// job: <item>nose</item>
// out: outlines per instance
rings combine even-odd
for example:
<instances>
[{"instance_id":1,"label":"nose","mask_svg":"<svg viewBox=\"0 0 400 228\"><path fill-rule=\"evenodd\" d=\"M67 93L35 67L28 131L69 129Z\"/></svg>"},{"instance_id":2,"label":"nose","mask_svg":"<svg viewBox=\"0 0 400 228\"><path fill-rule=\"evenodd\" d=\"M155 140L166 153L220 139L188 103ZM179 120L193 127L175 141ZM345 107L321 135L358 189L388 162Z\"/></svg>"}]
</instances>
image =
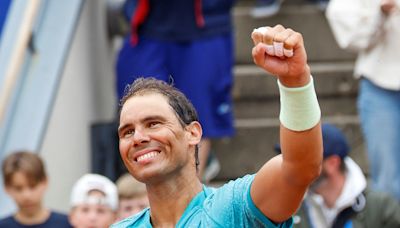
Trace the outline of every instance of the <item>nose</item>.
<instances>
[{"instance_id":1,"label":"nose","mask_svg":"<svg viewBox=\"0 0 400 228\"><path fill-rule=\"evenodd\" d=\"M95 223L99 216L98 213L95 208L93 208L88 212L87 217L88 221L92 222L90 223Z\"/></svg>"},{"instance_id":2,"label":"nose","mask_svg":"<svg viewBox=\"0 0 400 228\"><path fill-rule=\"evenodd\" d=\"M23 190L22 191L20 195L22 201L26 203L31 202L32 200L32 193L33 193L31 189L30 188L26 188Z\"/></svg>"},{"instance_id":3,"label":"nose","mask_svg":"<svg viewBox=\"0 0 400 228\"><path fill-rule=\"evenodd\" d=\"M150 140L148 135L144 129L136 129L133 136L133 144L136 146L140 145L144 143L149 142L149 140Z\"/></svg>"}]
</instances>

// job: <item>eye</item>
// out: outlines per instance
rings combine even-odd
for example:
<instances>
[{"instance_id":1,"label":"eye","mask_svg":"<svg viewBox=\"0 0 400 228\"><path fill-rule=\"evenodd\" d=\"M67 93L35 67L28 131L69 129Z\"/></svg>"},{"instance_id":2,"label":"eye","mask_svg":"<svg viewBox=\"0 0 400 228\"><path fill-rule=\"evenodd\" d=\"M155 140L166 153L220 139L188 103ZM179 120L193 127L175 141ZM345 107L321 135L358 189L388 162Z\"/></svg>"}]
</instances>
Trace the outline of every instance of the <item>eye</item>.
<instances>
[{"instance_id":1,"label":"eye","mask_svg":"<svg viewBox=\"0 0 400 228\"><path fill-rule=\"evenodd\" d=\"M103 207L98 207L97 209L97 213L100 214L105 214L106 213L106 209Z\"/></svg>"},{"instance_id":2,"label":"eye","mask_svg":"<svg viewBox=\"0 0 400 228\"><path fill-rule=\"evenodd\" d=\"M157 127L160 123L161 124L160 122L156 121L151 121L153 122L149 122L148 126L151 128Z\"/></svg>"},{"instance_id":3,"label":"eye","mask_svg":"<svg viewBox=\"0 0 400 228\"><path fill-rule=\"evenodd\" d=\"M81 211L84 213L88 213L90 209L88 206L83 206L82 208L81 206Z\"/></svg>"},{"instance_id":4,"label":"eye","mask_svg":"<svg viewBox=\"0 0 400 228\"><path fill-rule=\"evenodd\" d=\"M134 130L133 129L129 129L127 130L123 133L123 137L126 138L130 137L134 134Z\"/></svg>"},{"instance_id":5,"label":"eye","mask_svg":"<svg viewBox=\"0 0 400 228\"><path fill-rule=\"evenodd\" d=\"M13 189L18 192L21 192L23 189L23 187L21 186L14 186Z\"/></svg>"}]
</instances>

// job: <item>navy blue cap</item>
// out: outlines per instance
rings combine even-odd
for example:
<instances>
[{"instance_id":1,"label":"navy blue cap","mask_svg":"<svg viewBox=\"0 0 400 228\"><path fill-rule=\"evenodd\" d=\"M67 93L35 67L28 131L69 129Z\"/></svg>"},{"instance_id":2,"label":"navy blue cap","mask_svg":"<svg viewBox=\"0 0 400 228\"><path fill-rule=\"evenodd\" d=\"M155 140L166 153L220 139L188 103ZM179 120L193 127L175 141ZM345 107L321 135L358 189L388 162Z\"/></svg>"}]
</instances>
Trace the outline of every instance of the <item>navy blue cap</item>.
<instances>
[{"instance_id":1,"label":"navy blue cap","mask_svg":"<svg viewBox=\"0 0 400 228\"><path fill-rule=\"evenodd\" d=\"M347 156L349 152L349 146L345 136L344 135L341 130L334 126L334 125L327 123L323 123L322 126L323 148L323 155L324 159L330 156L335 155L340 156L338 157L343 158ZM276 151L280 153L280 145L276 144L274 148Z\"/></svg>"},{"instance_id":2,"label":"navy blue cap","mask_svg":"<svg viewBox=\"0 0 400 228\"><path fill-rule=\"evenodd\" d=\"M349 146L346 138L340 129L331 124L325 123L322 126L323 148L323 154L324 158L326 158L332 155L337 155L342 158L346 157L348 155L349 151Z\"/></svg>"}]
</instances>

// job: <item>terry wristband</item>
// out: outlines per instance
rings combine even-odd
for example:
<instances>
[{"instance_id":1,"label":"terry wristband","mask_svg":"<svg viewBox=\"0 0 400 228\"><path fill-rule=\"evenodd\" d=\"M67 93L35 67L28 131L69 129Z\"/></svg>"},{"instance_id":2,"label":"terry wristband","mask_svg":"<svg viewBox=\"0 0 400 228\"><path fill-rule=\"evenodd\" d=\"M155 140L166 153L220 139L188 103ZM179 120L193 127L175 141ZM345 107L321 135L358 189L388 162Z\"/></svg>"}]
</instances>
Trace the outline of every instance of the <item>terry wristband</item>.
<instances>
[{"instance_id":1,"label":"terry wristband","mask_svg":"<svg viewBox=\"0 0 400 228\"><path fill-rule=\"evenodd\" d=\"M290 88L283 85L277 80L280 93L280 101L281 105L279 118L282 125L291 130L296 131L304 131L310 129L315 126L319 122L321 117L321 113L316 94L314 87L313 79L311 75L310 81L306 86L300 87Z\"/></svg>"}]
</instances>

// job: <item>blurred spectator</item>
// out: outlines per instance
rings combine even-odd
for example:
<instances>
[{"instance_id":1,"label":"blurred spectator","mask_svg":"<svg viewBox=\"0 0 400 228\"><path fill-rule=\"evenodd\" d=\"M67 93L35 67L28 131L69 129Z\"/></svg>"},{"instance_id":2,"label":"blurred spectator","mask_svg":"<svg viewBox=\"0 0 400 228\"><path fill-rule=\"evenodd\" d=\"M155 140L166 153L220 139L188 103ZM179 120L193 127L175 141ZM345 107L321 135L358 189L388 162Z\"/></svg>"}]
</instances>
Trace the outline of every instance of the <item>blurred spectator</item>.
<instances>
[{"instance_id":1,"label":"blurred spectator","mask_svg":"<svg viewBox=\"0 0 400 228\"><path fill-rule=\"evenodd\" d=\"M75 228L84 228L88 227L105 228L110 226L116 220L116 212L118 204L118 196L116 187L114 183L104 176L96 174L85 174L74 184L71 195L70 204L71 202L70 221Z\"/></svg>"},{"instance_id":2,"label":"blurred spectator","mask_svg":"<svg viewBox=\"0 0 400 228\"><path fill-rule=\"evenodd\" d=\"M119 200L119 204L117 214L117 220L121 220L133 215L139 212L148 207L149 207L149 203L145 184L136 180L131 174L127 173L119 178L116 183L118 191Z\"/></svg>"},{"instance_id":3,"label":"blurred spectator","mask_svg":"<svg viewBox=\"0 0 400 228\"><path fill-rule=\"evenodd\" d=\"M194 105L198 113L203 129L203 139L200 145L199 156L199 177L207 182L219 172L219 164L215 156L208 156L211 146L211 138L217 138L230 136L234 133L232 107L231 90L233 79L232 73L233 61L233 37L231 21L231 10L235 0L216 1L212 0L172 0L168 1L148 0L127 0L124 6L124 11L127 19L131 24L131 32L125 40L119 54L116 67L117 75L117 89L119 98L122 98L125 88L137 78L141 76L147 77L152 76L158 79L172 83L186 95Z\"/></svg>"},{"instance_id":4,"label":"blurred spectator","mask_svg":"<svg viewBox=\"0 0 400 228\"><path fill-rule=\"evenodd\" d=\"M355 66L355 76L360 79L358 102L358 109L361 121L361 125L366 143L372 180L372 189L389 192L400 201L400 91L400 66L398 61L400 57L400 19L399 0L331 0L326 13L327 17L337 41L341 48L352 51L358 54Z\"/></svg>"},{"instance_id":5,"label":"blurred spectator","mask_svg":"<svg viewBox=\"0 0 400 228\"><path fill-rule=\"evenodd\" d=\"M48 186L48 181L46 171L43 162L39 156L30 152L21 151L19 152L12 153L5 158L2 165L2 171L5 189L6 191L16 203L18 210L14 214L0 220L0 227L14 228L35 227L41 227L45 228L49 227L66 228L71 227L68 221L68 217L66 215L52 211L44 207L43 202L43 198Z\"/></svg>"},{"instance_id":6,"label":"blurred spectator","mask_svg":"<svg viewBox=\"0 0 400 228\"><path fill-rule=\"evenodd\" d=\"M303 228L315 227L400 227L400 204L389 195L385 193L373 191L367 188L367 182L359 166L348 156L349 148L346 138L340 130L334 126L329 124L323 124L322 128L324 156L321 175L311 186L300 209L294 219L295 227L305 227Z\"/></svg>"},{"instance_id":7,"label":"blurred spectator","mask_svg":"<svg viewBox=\"0 0 400 228\"><path fill-rule=\"evenodd\" d=\"M283 0L256 0L256 6L252 9L250 13L252 17L257 18L272 17L270 16L276 15L279 11ZM324 11L326 8L329 1L330 0L308 0L310 1L316 4L316 5L320 10Z\"/></svg>"},{"instance_id":8,"label":"blurred spectator","mask_svg":"<svg viewBox=\"0 0 400 228\"><path fill-rule=\"evenodd\" d=\"M0 2L0 41L2 35L3 29L8 13L9 7L11 3L11 0L3 0L1 1Z\"/></svg>"}]
</instances>

